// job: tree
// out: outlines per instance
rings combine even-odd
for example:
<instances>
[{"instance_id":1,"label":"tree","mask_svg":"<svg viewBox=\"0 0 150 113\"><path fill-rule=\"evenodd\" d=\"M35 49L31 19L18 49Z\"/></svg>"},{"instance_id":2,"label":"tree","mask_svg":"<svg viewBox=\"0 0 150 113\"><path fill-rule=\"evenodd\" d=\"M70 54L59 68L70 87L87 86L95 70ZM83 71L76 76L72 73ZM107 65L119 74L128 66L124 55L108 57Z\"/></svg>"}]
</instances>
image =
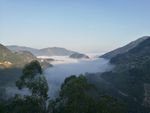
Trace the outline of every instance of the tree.
<instances>
[{"instance_id":1,"label":"tree","mask_svg":"<svg viewBox=\"0 0 150 113\"><path fill-rule=\"evenodd\" d=\"M94 86L88 83L86 77L82 75L78 76L80 77L75 76L71 76L65 79L64 83L62 84L60 92L59 91L60 97L55 100L50 102L49 107L51 110L51 112L49 113L123 113L124 109L123 108L124 106L118 100L113 98L114 97L106 96L102 96L99 94ZM96 95L98 96L95 96Z\"/></svg>"},{"instance_id":2,"label":"tree","mask_svg":"<svg viewBox=\"0 0 150 113\"><path fill-rule=\"evenodd\" d=\"M78 76L80 77L72 76L71 76L67 78L66 79L62 85L60 93L60 97L62 98L65 103L64 110L67 113L87 113L92 111L94 107L94 101L88 92L90 91L90 89L94 88L93 85L89 84L86 79L83 75Z\"/></svg>"},{"instance_id":3,"label":"tree","mask_svg":"<svg viewBox=\"0 0 150 113\"><path fill-rule=\"evenodd\" d=\"M122 102L117 99L114 98L110 96L104 95L106 96L101 96L97 104L96 103L97 107L97 110L101 112L99 113L125 113L126 111L125 107L126 109L126 105Z\"/></svg>"},{"instance_id":4,"label":"tree","mask_svg":"<svg viewBox=\"0 0 150 113\"><path fill-rule=\"evenodd\" d=\"M80 77L72 76L71 76L65 79L64 83L61 85L61 89L59 93L60 96L55 101L51 101L49 104L49 108L51 109L51 113L90 113L94 107L94 103L93 99L89 96L88 91L93 88L93 85L87 83L87 82L86 78L82 75L78 76Z\"/></svg>"},{"instance_id":5,"label":"tree","mask_svg":"<svg viewBox=\"0 0 150 113\"><path fill-rule=\"evenodd\" d=\"M42 74L42 70L40 65L38 61L32 61L32 62L26 65L23 69L23 73L19 80L16 82L16 86L20 89L21 89L25 88L29 90L30 94L28 95L23 96L19 95L16 95L12 102L10 106L12 110L11 113L46 113L47 111L46 106L46 102L48 98L48 93L47 95L48 90L48 86L47 82L45 78Z\"/></svg>"}]
</instances>

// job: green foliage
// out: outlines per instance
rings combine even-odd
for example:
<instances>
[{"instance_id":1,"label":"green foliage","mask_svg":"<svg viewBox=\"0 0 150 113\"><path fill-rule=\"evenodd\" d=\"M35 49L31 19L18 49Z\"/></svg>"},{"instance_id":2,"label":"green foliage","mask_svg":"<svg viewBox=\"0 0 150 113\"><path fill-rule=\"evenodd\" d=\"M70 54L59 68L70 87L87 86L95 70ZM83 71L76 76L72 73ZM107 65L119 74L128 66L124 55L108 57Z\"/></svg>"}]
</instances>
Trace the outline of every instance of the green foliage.
<instances>
[{"instance_id":1,"label":"green foliage","mask_svg":"<svg viewBox=\"0 0 150 113\"><path fill-rule=\"evenodd\" d=\"M98 92L96 94L100 96L94 97L96 96L92 94L91 91L96 92L96 90L94 86L88 83L85 77L86 76L80 75L79 77L73 76L71 76L65 79L65 80L61 87L60 93L60 97L55 101L51 101L49 105L49 109L51 109L51 113L124 113L122 112L126 110L122 109L124 108L123 104L116 99L112 98L114 97L105 96L103 97L98 94Z\"/></svg>"},{"instance_id":2,"label":"green foliage","mask_svg":"<svg viewBox=\"0 0 150 113\"><path fill-rule=\"evenodd\" d=\"M46 113L46 108L45 106L42 99L41 98L37 98L34 96L28 96L22 97L18 95L16 95L12 100L10 104L8 106L7 104L7 109L6 109L8 113ZM43 108L44 106L45 108Z\"/></svg>"},{"instance_id":3,"label":"green foliage","mask_svg":"<svg viewBox=\"0 0 150 113\"><path fill-rule=\"evenodd\" d=\"M6 108L5 104L0 102L0 113L6 113Z\"/></svg>"},{"instance_id":4,"label":"green foliage","mask_svg":"<svg viewBox=\"0 0 150 113\"><path fill-rule=\"evenodd\" d=\"M65 101L67 101L65 105L64 110L67 113L74 113L72 112L81 113L85 112L87 113L91 111L94 106L92 106L93 100L89 95L88 92L90 89L91 88L92 88L90 84L87 83L86 78L82 75L81 75L78 77L72 76L66 79L64 84L62 85L60 93L60 97Z\"/></svg>"},{"instance_id":5,"label":"green foliage","mask_svg":"<svg viewBox=\"0 0 150 113\"><path fill-rule=\"evenodd\" d=\"M32 95L42 97L46 99L48 95L47 96L48 88L47 82L45 78L45 77L40 74L42 74L42 70L40 65L38 61L32 61L31 63L25 66L23 70L23 75L19 78L21 79L16 82L16 86L20 89L24 88L28 88L32 94Z\"/></svg>"},{"instance_id":6,"label":"green foliage","mask_svg":"<svg viewBox=\"0 0 150 113\"><path fill-rule=\"evenodd\" d=\"M71 94L75 96L79 96L77 95L80 94L78 95L86 93L86 91L90 89L91 87L92 89L92 85L87 83L87 82L86 78L82 75L78 76L80 77L72 76L71 76L65 79L64 84L62 84L61 89L60 95L61 97L65 97L65 96L69 98Z\"/></svg>"},{"instance_id":7,"label":"green foliage","mask_svg":"<svg viewBox=\"0 0 150 113\"><path fill-rule=\"evenodd\" d=\"M32 61L31 63L25 66L23 70L23 74L20 78L16 83L16 86L20 89L24 88L28 89L31 93L30 95L24 96L17 95L13 100L12 98L12 102L8 105L9 111L11 110L11 113L46 113L47 111L46 106L46 102L48 98L48 93L47 95L48 89L48 85L46 80L42 74L42 70L40 65L38 61Z\"/></svg>"},{"instance_id":8,"label":"green foliage","mask_svg":"<svg viewBox=\"0 0 150 113\"><path fill-rule=\"evenodd\" d=\"M126 109L126 105L120 101L119 101L116 99L110 96L102 96L100 99L100 100L97 105L99 109L99 111L102 111L99 113L122 113L126 111L125 107Z\"/></svg>"}]
</instances>

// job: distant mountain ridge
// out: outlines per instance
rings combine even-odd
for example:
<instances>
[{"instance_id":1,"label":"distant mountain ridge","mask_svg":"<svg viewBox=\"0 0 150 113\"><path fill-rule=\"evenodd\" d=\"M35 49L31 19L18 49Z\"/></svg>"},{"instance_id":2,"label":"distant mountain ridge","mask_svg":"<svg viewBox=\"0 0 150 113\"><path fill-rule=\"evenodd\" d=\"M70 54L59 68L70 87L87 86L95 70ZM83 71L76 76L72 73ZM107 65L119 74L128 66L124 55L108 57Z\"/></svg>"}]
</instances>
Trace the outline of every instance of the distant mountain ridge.
<instances>
[{"instance_id":1,"label":"distant mountain ridge","mask_svg":"<svg viewBox=\"0 0 150 113\"><path fill-rule=\"evenodd\" d=\"M110 59L116 56L116 55L125 53L139 45L140 43L149 38L150 38L150 36L144 36L140 38L134 41L133 41L130 43L124 46L109 52L99 57Z\"/></svg>"},{"instance_id":2,"label":"distant mountain ridge","mask_svg":"<svg viewBox=\"0 0 150 113\"><path fill-rule=\"evenodd\" d=\"M28 51L35 55L36 56L69 56L75 53L78 53L70 50L68 50L64 48L58 47L50 47L41 49L37 49L28 47L20 46L13 45L11 46L7 46L10 50L14 52L23 51Z\"/></svg>"}]
</instances>

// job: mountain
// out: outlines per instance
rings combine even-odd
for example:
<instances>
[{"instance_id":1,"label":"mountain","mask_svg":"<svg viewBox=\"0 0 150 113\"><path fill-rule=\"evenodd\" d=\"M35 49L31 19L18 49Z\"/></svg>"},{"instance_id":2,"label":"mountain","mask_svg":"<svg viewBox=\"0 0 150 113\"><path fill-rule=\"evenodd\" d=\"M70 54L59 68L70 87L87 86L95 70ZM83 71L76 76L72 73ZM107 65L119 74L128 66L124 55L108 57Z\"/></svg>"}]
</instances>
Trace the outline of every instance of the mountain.
<instances>
[{"instance_id":1,"label":"mountain","mask_svg":"<svg viewBox=\"0 0 150 113\"><path fill-rule=\"evenodd\" d=\"M13 51L13 52L6 47L4 45L0 44L0 69L11 68L22 68L24 65L29 63L30 62L34 60L37 60L41 63L42 67L53 66L47 62L49 62L50 61L42 60L41 62L41 59L37 59L36 56L34 56L31 52L27 51L22 51L22 49L20 49L17 47L18 52L14 51L16 52ZM28 48L28 50L31 50L31 48Z\"/></svg>"},{"instance_id":2,"label":"mountain","mask_svg":"<svg viewBox=\"0 0 150 113\"><path fill-rule=\"evenodd\" d=\"M106 77L106 79L111 81L116 86L123 92L133 98L136 102L140 103L140 105L145 107L145 109L148 108L150 112L150 98L149 100L150 94L150 55L150 37L140 43L135 47L127 52L116 56L111 59L111 63L116 65L115 72L112 72L112 76L108 77ZM116 78L115 75L118 75ZM110 79L110 77L112 77L111 80Z\"/></svg>"},{"instance_id":3,"label":"mountain","mask_svg":"<svg viewBox=\"0 0 150 113\"><path fill-rule=\"evenodd\" d=\"M6 47L4 45L0 44L0 68L16 67L17 67L21 68L22 67L26 64L32 61L33 60L38 60L31 52L27 51L23 51L13 52ZM43 61L42 64L44 64Z\"/></svg>"},{"instance_id":4,"label":"mountain","mask_svg":"<svg viewBox=\"0 0 150 113\"><path fill-rule=\"evenodd\" d=\"M109 52L99 57L110 59L113 57L114 57L119 54L125 53L132 49L138 45L145 40L149 38L149 36L146 36L142 37L126 45L122 47Z\"/></svg>"},{"instance_id":5,"label":"mountain","mask_svg":"<svg viewBox=\"0 0 150 113\"><path fill-rule=\"evenodd\" d=\"M40 49L39 52L39 54L37 55L41 56L45 55L46 56L67 56L72 54L76 52L72 51L71 51L64 48L56 47L50 47L48 48Z\"/></svg>"},{"instance_id":6,"label":"mountain","mask_svg":"<svg viewBox=\"0 0 150 113\"><path fill-rule=\"evenodd\" d=\"M149 113L150 111L150 75L150 37L147 37L143 39L138 39L141 40L140 43L134 45L137 45L131 48L133 49L126 48L128 49L123 51L125 52L116 55L110 59L110 63L116 66L115 67L112 71L111 71L100 74L95 75L96 77L91 76L93 77L92 78L91 82L95 84L100 92L123 99L127 104L128 106L128 113ZM135 43L137 42L135 41L133 42ZM130 45L134 43L129 43L131 44Z\"/></svg>"},{"instance_id":7,"label":"mountain","mask_svg":"<svg viewBox=\"0 0 150 113\"><path fill-rule=\"evenodd\" d=\"M0 45L0 61L4 61L6 57L12 54L12 52L6 47L1 44Z\"/></svg>"},{"instance_id":8,"label":"mountain","mask_svg":"<svg viewBox=\"0 0 150 113\"><path fill-rule=\"evenodd\" d=\"M71 51L64 48L56 47L52 47L40 49L36 49L28 47L20 46L7 46L10 50L15 52L22 51L28 51L35 55L36 56L68 56L76 52L72 51Z\"/></svg>"},{"instance_id":9,"label":"mountain","mask_svg":"<svg viewBox=\"0 0 150 113\"><path fill-rule=\"evenodd\" d=\"M7 48L14 52L24 51L28 51L32 53L36 52L37 51L39 50L37 49L36 49L28 47L22 46L13 45L9 46L6 46Z\"/></svg>"},{"instance_id":10,"label":"mountain","mask_svg":"<svg viewBox=\"0 0 150 113\"><path fill-rule=\"evenodd\" d=\"M68 57L76 59L81 59L86 58L84 59L89 59L89 57L87 55L78 53L75 53L71 55Z\"/></svg>"}]
</instances>

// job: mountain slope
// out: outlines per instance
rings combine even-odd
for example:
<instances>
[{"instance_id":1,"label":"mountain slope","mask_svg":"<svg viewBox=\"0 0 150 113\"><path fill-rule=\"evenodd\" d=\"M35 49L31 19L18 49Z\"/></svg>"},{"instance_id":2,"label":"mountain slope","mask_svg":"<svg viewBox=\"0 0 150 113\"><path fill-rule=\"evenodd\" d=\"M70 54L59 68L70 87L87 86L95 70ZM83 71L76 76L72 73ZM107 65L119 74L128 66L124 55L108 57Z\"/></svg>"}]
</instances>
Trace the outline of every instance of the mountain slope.
<instances>
[{"instance_id":1,"label":"mountain slope","mask_svg":"<svg viewBox=\"0 0 150 113\"><path fill-rule=\"evenodd\" d=\"M125 53L137 46L142 42L147 39L149 38L149 36L145 36L143 37L142 37L124 46L120 48L116 49L101 56L103 58L112 59L110 58L114 57L119 54Z\"/></svg>"},{"instance_id":2,"label":"mountain slope","mask_svg":"<svg viewBox=\"0 0 150 113\"><path fill-rule=\"evenodd\" d=\"M7 48L1 44L0 45L0 61L4 61L6 57L12 54L12 52Z\"/></svg>"},{"instance_id":3,"label":"mountain slope","mask_svg":"<svg viewBox=\"0 0 150 113\"><path fill-rule=\"evenodd\" d=\"M145 62L150 59L150 37L148 38L140 43L140 44L127 52L122 54L119 54L112 58L110 62L114 64L119 64L130 65L135 63L139 63L138 62L143 64ZM138 65L133 65L136 66L140 66Z\"/></svg>"},{"instance_id":4,"label":"mountain slope","mask_svg":"<svg viewBox=\"0 0 150 113\"><path fill-rule=\"evenodd\" d=\"M127 104L128 106L128 113L149 113L150 111L150 63L150 38L148 37L139 43L133 48L121 54L118 54L111 58L110 60L111 64L115 65L115 67L112 71L101 73L103 74L95 74L94 76L90 77L89 78L89 82L94 83L97 87L97 88L100 92L101 93L107 94L111 96L115 96L115 97L123 99Z\"/></svg>"},{"instance_id":5,"label":"mountain slope","mask_svg":"<svg viewBox=\"0 0 150 113\"><path fill-rule=\"evenodd\" d=\"M132 113L148 112L146 110L150 111L150 98L149 100L150 94L150 51L150 38L147 38L132 49L124 53L116 55L115 57L111 58L110 62L116 65L115 69L113 71L104 73L101 76L102 78L114 86L118 89L118 91L122 93L121 96L125 95L126 100L130 107L129 109L133 112Z\"/></svg>"},{"instance_id":6,"label":"mountain slope","mask_svg":"<svg viewBox=\"0 0 150 113\"><path fill-rule=\"evenodd\" d=\"M21 67L30 62L33 60L37 60L37 59L32 53L24 51L20 52L22 51L18 52L13 52L6 47L1 44L0 45L0 66L1 68L10 67Z\"/></svg>"}]
</instances>

